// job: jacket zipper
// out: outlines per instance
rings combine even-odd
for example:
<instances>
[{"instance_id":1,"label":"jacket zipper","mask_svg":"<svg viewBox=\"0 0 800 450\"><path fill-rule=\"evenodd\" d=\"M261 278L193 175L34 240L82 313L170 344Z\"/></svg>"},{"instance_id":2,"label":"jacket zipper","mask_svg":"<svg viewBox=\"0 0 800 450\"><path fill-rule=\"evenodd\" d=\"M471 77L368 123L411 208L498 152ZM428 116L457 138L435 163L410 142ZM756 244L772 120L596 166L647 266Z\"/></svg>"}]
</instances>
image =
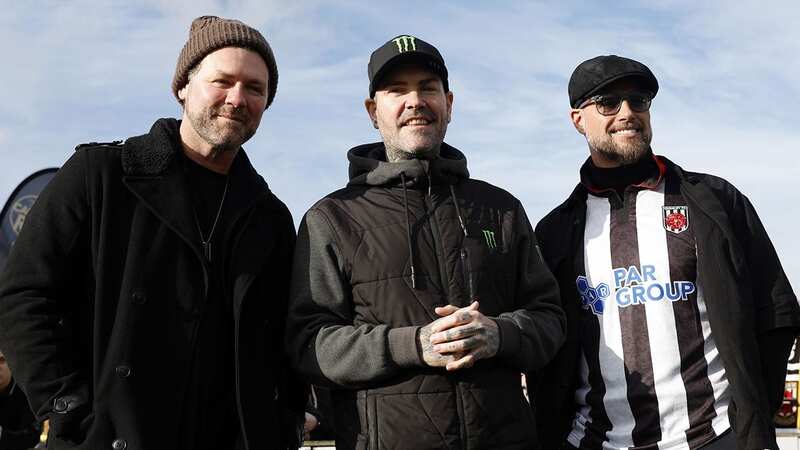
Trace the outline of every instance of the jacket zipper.
<instances>
[{"instance_id":1,"label":"jacket zipper","mask_svg":"<svg viewBox=\"0 0 800 450\"><path fill-rule=\"evenodd\" d=\"M459 304L453 296L447 283L446 268L443 262L443 245L441 241L441 234L435 219L435 213L434 204L431 191L429 185L428 194L422 193L423 199L423 204L426 210L426 213L430 212L428 219L431 229L434 245L434 255L436 259L439 270L440 279L442 284L442 289L446 290L449 304L457 306L464 306ZM463 396L463 390L460 382L456 378L453 382L459 426L459 433L462 449L467 449L467 440L466 429L464 423ZM461 255L466 255L463 248Z\"/></svg>"},{"instance_id":2,"label":"jacket zipper","mask_svg":"<svg viewBox=\"0 0 800 450\"><path fill-rule=\"evenodd\" d=\"M466 249L462 247L460 250L460 258L461 260L463 277L465 282L468 286L469 297L467 303L470 304L475 298L474 284L472 275L471 266L469 262L468 254Z\"/></svg>"},{"instance_id":3,"label":"jacket zipper","mask_svg":"<svg viewBox=\"0 0 800 450\"><path fill-rule=\"evenodd\" d=\"M434 244L434 255L438 268L440 281L442 288L446 292L449 304L460 306L458 302L454 302L454 298L449 288L449 284L447 281L447 274L442 255L443 253L443 248L441 240L441 234L439 230L438 225L435 219L435 213L432 196L421 193L423 197L423 204L426 211L425 212L428 216L428 221L431 228L432 239Z\"/></svg>"}]
</instances>

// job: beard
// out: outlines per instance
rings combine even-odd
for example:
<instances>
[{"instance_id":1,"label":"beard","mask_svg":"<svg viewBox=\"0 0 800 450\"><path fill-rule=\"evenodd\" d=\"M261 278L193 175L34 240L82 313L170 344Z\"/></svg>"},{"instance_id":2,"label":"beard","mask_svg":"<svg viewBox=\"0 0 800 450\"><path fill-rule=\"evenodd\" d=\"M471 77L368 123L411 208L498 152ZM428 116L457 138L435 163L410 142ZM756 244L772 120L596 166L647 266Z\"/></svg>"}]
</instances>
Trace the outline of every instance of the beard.
<instances>
[{"instance_id":1,"label":"beard","mask_svg":"<svg viewBox=\"0 0 800 450\"><path fill-rule=\"evenodd\" d=\"M403 130L401 126L393 130L380 129L386 150L387 162L394 162L413 159L433 160L438 157L443 140L446 133L447 121L438 122L437 116L429 111L411 113L407 116L423 117L433 124L432 129L415 131L412 135L409 130ZM411 117L402 117L398 122L403 123Z\"/></svg>"},{"instance_id":2,"label":"beard","mask_svg":"<svg viewBox=\"0 0 800 450\"><path fill-rule=\"evenodd\" d=\"M613 137L604 135L602 138L587 137L588 144L591 150L592 150L607 160L622 165L628 165L636 162L650 150L650 143L653 135L650 132L631 142L621 143L614 141Z\"/></svg>"},{"instance_id":3,"label":"beard","mask_svg":"<svg viewBox=\"0 0 800 450\"><path fill-rule=\"evenodd\" d=\"M237 150L240 146L255 134L257 126L252 126L248 112L242 108L233 108L226 104L218 108L211 107L198 110L186 109L187 117L194 130L204 141L210 145L214 153ZM220 114L236 120L219 120Z\"/></svg>"}]
</instances>

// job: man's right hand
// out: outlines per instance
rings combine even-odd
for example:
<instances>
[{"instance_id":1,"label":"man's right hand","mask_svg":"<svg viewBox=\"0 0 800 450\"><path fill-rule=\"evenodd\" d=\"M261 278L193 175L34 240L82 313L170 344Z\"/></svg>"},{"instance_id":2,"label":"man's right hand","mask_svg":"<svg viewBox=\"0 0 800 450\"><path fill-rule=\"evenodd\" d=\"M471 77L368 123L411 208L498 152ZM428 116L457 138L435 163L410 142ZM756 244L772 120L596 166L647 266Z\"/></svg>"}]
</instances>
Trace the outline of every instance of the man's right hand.
<instances>
[{"instance_id":1,"label":"man's right hand","mask_svg":"<svg viewBox=\"0 0 800 450\"><path fill-rule=\"evenodd\" d=\"M460 309L456 306L450 305L435 308L435 313L442 317L425 326L420 329L419 340L423 360L428 366L435 367L447 367L448 363L452 363L461 359L462 355L458 353L453 353L443 354L433 350L434 345L431 341L431 335L438 331L443 321L452 314L460 310L469 311L477 309L477 303L473 302L470 306Z\"/></svg>"}]
</instances>

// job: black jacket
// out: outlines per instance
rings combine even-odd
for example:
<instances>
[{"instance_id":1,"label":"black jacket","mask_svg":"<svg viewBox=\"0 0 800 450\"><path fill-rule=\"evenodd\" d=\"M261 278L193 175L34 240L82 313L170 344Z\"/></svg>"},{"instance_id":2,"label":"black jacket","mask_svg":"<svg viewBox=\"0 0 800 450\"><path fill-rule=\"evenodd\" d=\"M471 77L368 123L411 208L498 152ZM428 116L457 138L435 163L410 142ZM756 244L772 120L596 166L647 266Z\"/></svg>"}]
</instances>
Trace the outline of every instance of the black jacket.
<instances>
[{"instance_id":1,"label":"black jacket","mask_svg":"<svg viewBox=\"0 0 800 450\"><path fill-rule=\"evenodd\" d=\"M711 175L687 172L663 157L659 157L667 167L666 176L680 179L680 192L686 200L696 239L698 278L702 279L710 325L733 393L729 413L741 450L776 449L773 416L781 402L788 354L795 334L800 326L800 312L797 301L766 232L749 200L725 180ZM567 341L553 362L537 373L535 385L531 387L537 411L539 431L544 448L557 450L565 441L575 415L574 394L577 384L580 331L578 327L581 304L575 283L579 261L583 261L583 234L585 225L587 189L579 184L568 199L540 221L535 230L546 261L558 280L568 321Z\"/></svg>"},{"instance_id":2,"label":"black jacket","mask_svg":"<svg viewBox=\"0 0 800 450\"><path fill-rule=\"evenodd\" d=\"M444 143L440 158L430 162L415 160L387 164L383 144L368 144L349 151L351 181L348 186L323 198L308 211L301 225L295 259L287 337L288 350L297 368L316 383L332 386L337 413L337 448L380 449L529 449L537 446L533 418L521 391L520 373L545 365L563 342L563 319L555 281L540 257L529 222L519 201L505 191L480 181L469 179L463 154ZM433 307L448 305L466 306L477 296L482 313L495 319L502 335L498 356L477 362L473 368L452 372L425 366L417 348L417 330L437 318Z\"/></svg>"},{"instance_id":3,"label":"black jacket","mask_svg":"<svg viewBox=\"0 0 800 450\"><path fill-rule=\"evenodd\" d=\"M0 450L21 450L33 448L39 441L41 426L36 421L31 411L25 396L12 379L10 386L4 392L0 392Z\"/></svg>"},{"instance_id":4,"label":"black jacket","mask_svg":"<svg viewBox=\"0 0 800 450\"><path fill-rule=\"evenodd\" d=\"M0 281L0 345L39 418L51 420L49 448L99 449L112 447L134 449L180 448L177 429L193 341L208 296L210 269L200 251L190 194L180 169L178 121L161 118L146 135L130 138L124 144L81 146L42 193L28 216ZM292 420L301 423L305 394L299 385L289 388L289 371L282 349L291 255L295 238L290 212L267 188L241 148L230 169L230 189L226 207L232 212L224 259L224 294L233 305L234 343L236 362L236 399L245 437L250 449L284 449L297 446L295 430L281 419L291 410Z\"/></svg>"}]
</instances>

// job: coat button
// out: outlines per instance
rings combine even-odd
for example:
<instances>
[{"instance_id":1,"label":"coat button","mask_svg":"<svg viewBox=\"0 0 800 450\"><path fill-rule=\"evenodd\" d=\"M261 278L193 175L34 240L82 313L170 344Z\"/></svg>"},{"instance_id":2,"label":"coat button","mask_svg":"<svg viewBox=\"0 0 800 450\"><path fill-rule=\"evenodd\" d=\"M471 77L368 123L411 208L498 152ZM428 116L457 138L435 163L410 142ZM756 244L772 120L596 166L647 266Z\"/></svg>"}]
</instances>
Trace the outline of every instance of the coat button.
<instances>
[{"instance_id":1,"label":"coat button","mask_svg":"<svg viewBox=\"0 0 800 450\"><path fill-rule=\"evenodd\" d=\"M117 450L125 450L127 447L127 442L123 439L115 439L112 443L112 449Z\"/></svg>"},{"instance_id":2,"label":"coat button","mask_svg":"<svg viewBox=\"0 0 800 450\"><path fill-rule=\"evenodd\" d=\"M62 397L59 397L54 400L53 412L62 414L67 412L69 405L69 404L68 400Z\"/></svg>"},{"instance_id":3,"label":"coat button","mask_svg":"<svg viewBox=\"0 0 800 450\"><path fill-rule=\"evenodd\" d=\"M126 365L120 365L115 368L115 370L116 374L121 378L127 378L131 375L132 371L131 367Z\"/></svg>"},{"instance_id":4,"label":"coat button","mask_svg":"<svg viewBox=\"0 0 800 450\"><path fill-rule=\"evenodd\" d=\"M132 302L137 305L142 305L146 303L147 299L144 293L137 291L132 294Z\"/></svg>"}]
</instances>

